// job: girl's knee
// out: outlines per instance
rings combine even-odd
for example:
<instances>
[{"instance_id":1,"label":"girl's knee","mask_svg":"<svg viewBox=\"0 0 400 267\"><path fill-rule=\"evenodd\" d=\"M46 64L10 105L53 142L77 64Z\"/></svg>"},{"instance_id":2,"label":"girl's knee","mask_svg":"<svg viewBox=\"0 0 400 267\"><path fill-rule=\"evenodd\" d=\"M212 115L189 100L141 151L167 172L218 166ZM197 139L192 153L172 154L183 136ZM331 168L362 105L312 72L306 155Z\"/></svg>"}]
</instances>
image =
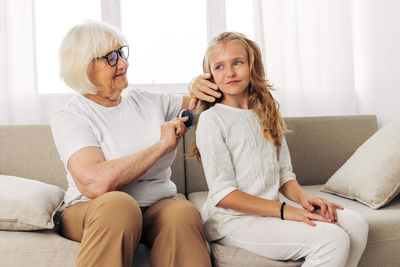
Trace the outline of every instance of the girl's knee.
<instances>
[{"instance_id":1,"label":"girl's knee","mask_svg":"<svg viewBox=\"0 0 400 267\"><path fill-rule=\"evenodd\" d=\"M337 227L338 231L334 234L333 239L334 245L336 249L341 249L343 254L345 254L347 255L350 249L350 238L348 234L342 229L339 227Z\"/></svg>"},{"instance_id":2,"label":"girl's knee","mask_svg":"<svg viewBox=\"0 0 400 267\"><path fill-rule=\"evenodd\" d=\"M312 251L306 258L306 262L314 266L317 266L329 263L333 266L344 266L347 260L349 254L350 248L350 240L349 236L343 229L338 226L334 224L326 223L322 223L317 226L319 228L317 233L319 242L318 240L311 246L313 247Z\"/></svg>"},{"instance_id":3,"label":"girl's knee","mask_svg":"<svg viewBox=\"0 0 400 267\"><path fill-rule=\"evenodd\" d=\"M336 256L347 255L350 249L350 238L348 234L342 228L337 225L329 223L323 223L318 225L319 231L316 233L319 237L319 243L318 241L315 247L316 251L324 251L329 254L336 254Z\"/></svg>"},{"instance_id":4,"label":"girl's knee","mask_svg":"<svg viewBox=\"0 0 400 267\"><path fill-rule=\"evenodd\" d=\"M327 246L329 251L332 256L333 257L337 257L347 259L350 249L350 238L348 234L340 227L337 225L331 224L327 226L329 227L328 234L329 234Z\"/></svg>"},{"instance_id":5,"label":"girl's knee","mask_svg":"<svg viewBox=\"0 0 400 267\"><path fill-rule=\"evenodd\" d=\"M369 226L367 221L363 216L356 212L351 210L346 209L344 210L339 210L338 213L338 221L342 228L346 230L350 235L353 235L359 237L364 237L366 240L368 236Z\"/></svg>"}]
</instances>

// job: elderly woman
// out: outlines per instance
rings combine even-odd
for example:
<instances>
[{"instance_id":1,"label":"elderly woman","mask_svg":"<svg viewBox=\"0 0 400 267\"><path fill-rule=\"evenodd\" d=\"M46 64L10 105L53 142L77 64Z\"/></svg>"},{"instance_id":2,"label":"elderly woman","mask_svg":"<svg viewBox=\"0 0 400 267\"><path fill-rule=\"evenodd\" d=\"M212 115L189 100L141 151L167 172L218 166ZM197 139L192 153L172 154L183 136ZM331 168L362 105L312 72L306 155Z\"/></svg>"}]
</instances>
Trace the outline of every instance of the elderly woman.
<instances>
[{"instance_id":1,"label":"elderly woman","mask_svg":"<svg viewBox=\"0 0 400 267\"><path fill-rule=\"evenodd\" d=\"M121 33L110 25L95 21L88 21L71 29L63 40L60 53L61 65L61 76L67 85L80 93L54 114L51 120L51 127L56 145L67 172L68 188L65 197L66 209L61 218L61 232L65 237L81 243L76 266L132 266L134 252L141 239L151 248L151 266L211 266L210 259L207 249L201 218L198 211L189 201L173 198L177 192L176 186L170 179L171 173L170 168L175 156L175 148L185 132L184 119L176 118L179 112L189 106L189 97L136 90L125 90L128 86L127 75L129 49ZM200 98L213 100L212 95L219 97L218 93L205 86L203 77L198 77L197 89L192 86L191 95Z\"/></svg>"}]
</instances>

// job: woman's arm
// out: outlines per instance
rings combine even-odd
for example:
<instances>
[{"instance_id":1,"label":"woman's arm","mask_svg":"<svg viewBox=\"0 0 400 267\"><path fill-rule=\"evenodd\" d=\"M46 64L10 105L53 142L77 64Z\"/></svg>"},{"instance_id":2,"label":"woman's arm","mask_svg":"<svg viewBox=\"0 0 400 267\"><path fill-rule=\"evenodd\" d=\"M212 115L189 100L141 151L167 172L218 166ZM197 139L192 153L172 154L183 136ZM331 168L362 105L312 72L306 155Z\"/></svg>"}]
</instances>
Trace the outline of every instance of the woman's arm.
<instances>
[{"instance_id":1,"label":"woman's arm","mask_svg":"<svg viewBox=\"0 0 400 267\"><path fill-rule=\"evenodd\" d=\"M216 98L221 97L221 93L217 92L218 86L214 83L208 80L211 76L211 74L202 74L193 79L189 84L190 97L184 95L184 99L182 109L186 109L193 110L196 106L197 100L203 100L209 102L214 102Z\"/></svg>"},{"instance_id":2,"label":"woman's arm","mask_svg":"<svg viewBox=\"0 0 400 267\"><path fill-rule=\"evenodd\" d=\"M184 109L189 109L189 105L190 101L191 98L189 96L185 96L184 94L182 104L180 111L182 111Z\"/></svg>"},{"instance_id":3,"label":"woman's arm","mask_svg":"<svg viewBox=\"0 0 400 267\"><path fill-rule=\"evenodd\" d=\"M94 198L108 192L122 189L123 187L137 179L141 176L150 168L163 156L173 150L177 145L185 132L185 128L183 123L187 118L175 119L169 122L164 123L161 127L161 136L159 141L147 148L133 154L120 158L106 161L100 148L96 147L86 147L79 150L72 155L68 161L67 167L77 186L80 192L89 198Z\"/></svg>"}]
</instances>

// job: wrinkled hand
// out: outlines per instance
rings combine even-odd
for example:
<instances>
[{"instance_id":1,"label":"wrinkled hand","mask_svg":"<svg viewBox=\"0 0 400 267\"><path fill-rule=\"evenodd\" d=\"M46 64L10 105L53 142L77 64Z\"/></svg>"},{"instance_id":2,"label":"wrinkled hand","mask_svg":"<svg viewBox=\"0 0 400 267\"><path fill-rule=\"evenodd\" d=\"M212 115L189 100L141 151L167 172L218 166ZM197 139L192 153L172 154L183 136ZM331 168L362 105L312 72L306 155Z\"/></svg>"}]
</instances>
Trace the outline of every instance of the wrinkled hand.
<instances>
[{"instance_id":1,"label":"wrinkled hand","mask_svg":"<svg viewBox=\"0 0 400 267\"><path fill-rule=\"evenodd\" d=\"M218 86L214 83L207 79L211 78L211 74L207 73L209 74L206 74L200 75L193 79L191 83L190 84L190 97L189 110L193 110L195 107L198 100L203 100L209 102L214 102L217 98L221 97L221 93L217 92L218 88Z\"/></svg>"},{"instance_id":2,"label":"wrinkled hand","mask_svg":"<svg viewBox=\"0 0 400 267\"><path fill-rule=\"evenodd\" d=\"M333 221L332 220L322 216L318 214L312 213L306 210L292 206L288 205L286 205L285 207L284 205L283 215L285 220L289 220L303 222L311 226L315 226L316 225L312 220L322 221L323 222L332 223Z\"/></svg>"},{"instance_id":3,"label":"wrinkled hand","mask_svg":"<svg viewBox=\"0 0 400 267\"><path fill-rule=\"evenodd\" d=\"M184 122L188 120L188 116L183 118L176 118L168 122L163 123L161 126L160 142L165 146L165 154L166 154L174 150L183 136L186 132L187 130L184 124Z\"/></svg>"},{"instance_id":4,"label":"wrinkled hand","mask_svg":"<svg viewBox=\"0 0 400 267\"><path fill-rule=\"evenodd\" d=\"M309 196L301 201L300 204L309 212L314 212L316 207L321 209L321 216L326 217L326 211L328 211L328 218L329 218L334 222L338 221L337 220L337 214L336 210L337 208L343 210L342 206L336 203L330 202L322 198L314 197Z\"/></svg>"}]
</instances>

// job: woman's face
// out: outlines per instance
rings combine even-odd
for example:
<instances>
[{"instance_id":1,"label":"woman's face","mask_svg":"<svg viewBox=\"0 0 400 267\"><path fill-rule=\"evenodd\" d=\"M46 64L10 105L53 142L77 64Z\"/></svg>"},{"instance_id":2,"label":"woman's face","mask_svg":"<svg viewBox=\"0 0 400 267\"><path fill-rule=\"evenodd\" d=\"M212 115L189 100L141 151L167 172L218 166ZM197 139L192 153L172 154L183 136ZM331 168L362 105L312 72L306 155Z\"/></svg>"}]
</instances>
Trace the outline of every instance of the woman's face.
<instances>
[{"instance_id":1,"label":"woman's face","mask_svg":"<svg viewBox=\"0 0 400 267\"><path fill-rule=\"evenodd\" d=\"M94 85L99 89L98 95L104 98L111 100L115 100L119 99L121 92L128 86L127 73L127 69L130 64L119 55L118 63L114 66L110 66L108 62L105 58L92 61L89 72L89 78ZM112 50L117 50L121 48L119 45Z\"/></svg>"},{"instance_id":2,"label":"woman's face","mask_svg":"<svg viewBox=\"0 0 400 267\"><path fill-rule=\"evenodd\" d=\"M211 51L209 61L211 72L215 82L223 93L224 97L231 96L236 96L247 95L248 91L247 90L250 83L250 68L248 58L248 54L245 48L240 44L233 41L219 44Z\"/></svg>"}]
</instances>

